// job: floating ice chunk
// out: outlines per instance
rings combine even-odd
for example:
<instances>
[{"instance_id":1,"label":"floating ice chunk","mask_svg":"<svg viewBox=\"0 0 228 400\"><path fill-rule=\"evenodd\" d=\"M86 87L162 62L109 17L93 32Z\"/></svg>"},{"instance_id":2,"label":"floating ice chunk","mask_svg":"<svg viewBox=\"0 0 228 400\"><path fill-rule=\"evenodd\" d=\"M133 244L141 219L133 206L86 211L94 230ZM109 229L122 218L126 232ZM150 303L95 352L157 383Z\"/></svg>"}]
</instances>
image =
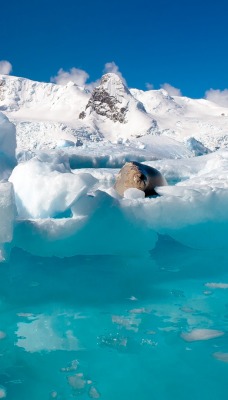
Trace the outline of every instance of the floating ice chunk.
<instances>
[{"instance_id":1,"label":"floating ice chunk","mask_svg":"<svg viewBox=\"0 0 228 400\"><path fill-rule=\"evenodd\" d=\"M62 372L71 372L77 370L79 364L78 360L73 360L67 367L63 367L59 370Z\"/></svg>"},{"instance_id":2,"label":"floating ice chunk","mask_svg":"<svg viewBox=\"0 0 228 400\"><path fill-rule=\"evenodd\" d=\"M80 197L87 192L92 185L96 182L96 179L89 174L79 174L75 175L69 172L63 165L47 162L42 162L37 159L32 159L27 162L18 165L14 170L9 180L13 183L14 187L17 207L19 216L23 218L44 218L53 217L57 214L65 211Z\"/></svg>"},{"instance_id":3,"label":"floating ice chunk","mask_svg":"<svg viewBox=\"0 0 228 400\"><path fill-rule=\"evenodd\" d=\"M25 351L33 353L33 352L48 351L62 350L67 351L77 351L81 349L78 339L73 335L72 331L65 331L63 326L63 331L58 332L55 328L56 319L54 317L42 315L38 315L35 320L30 320L27 322L19 322L17 325L17 333L16 331L17 339L16 346L23 348Z\"/></svg>"},{"instance_id":4,"label":"floating ice chunk","mask_svg":"<svg viewBox=\"0 0 228 400\"><path fill-rule=\"evenodd\" d=\"M167 332L177 331L177 328L173 326L168 326L166 327L158 328L160 331Z\"/></svg>"},{"instance_id":5,"label":"floating ice chunk","mask_svg":"<svg viewBox=\"0 0 228 400\"><path fill-rule=\"evenodd\" d=\"M6 257L5 252L4 245L1 245L0 243L0 263L6 261Z\"/></svg>"},{"instance_id":6,"label":"floating ice chunk","mask_svg":"<svg viewBox=\"0 0 228 400\"><path fill-rule=\"evenodd\" d=\"M67 377L67 380L70 386L74 389L79 391L85 388L87 383L88 382L84 379L84 375L81 373L80 373L70 376Z\"/></svg>"},{"instance_id":7,"label":"floating ice chunk","mask_svg":"<svg viewBox=\"0 0 228 400\"><path fill-rule=\"evenodd\" d=\"M206 340L213 339L221 336L224 335L224 332L222 331L211 329L194 329L190 332L183 332L181 335L181 336L185 341L189 342Z\"/></svg>"},{"instance_id":8,"label":"floating ice chunk","mask_svg":"<svg viewBox=\"0 0 228 400\"><path fill-rule=\"evenodd\" d=\"M0 387L0 399L4 398L8 395L7 394L5 387L1 386Z\"/></svg>"},{"instance_id":9,"label":"floating ice chunk","mask_svg":"<svg viewBox=\"0 0 228 400\"><path fill-rule=\"evenodd\" d=\"M182 306L184 307L180 307L180 310L184 312L185 313L193 313L197 311L192 308L187 306Z\"/></svg>"},{"instance_id":10,"label":"floating ice chunk","mask_svg":"<svg viewBox=\"0 0 228 400\"><path fill-rule=\"evenodd\" d=\"M102 336L98 337L98 344L102 347L109 347L114 349L119 350L127 349L129 345L129 339L126 337L120 336L119 334L113 335L114 334L110 334L106 336Z\"/></svg>"},{"instance_id":11,"label":"floating ice chunk","mask_svg":"<svg viewBox=\"0 0 228 400\"><path fill-rule=\"evenodd\" d=\"M144 308L144 307L140 308L135 308L130 310L129 312L132 314L149 314L150 312L149 310Z\"/></svg>"},{"instance_id":12,"label":"floating ice chunk","mask_svg":"<svg viewBox=\"0 0 228 400\"><path fill-rule=\"evenodd\" d=\"M7 243L12 241L13 233L14 221L16 212L15 206L15 202L14 195L13 186L10 182L6 182L4 183L0 183L0 243ZM2 257L4 260L4 256L2 252Z\"/></svg>"},{"instance_id":13,"label":"floating ice chunk","mask_svg":"<svg viewBox=\"0 0 228 400\"><path fill-rule=\"evenodd\" d=\"M75 145L75 143L73 141L69 140L60 139L57 143L57 147L60 148L70 147L74 147Z\"/></svg>"},{"instance_id":14,"label":"floating ice chunk","mask_svg":"<svg viewBox=\"0 0 228 400\"><path fill-rule=\"evenodd\" d=\"M153 341L150 339L143 339L145 338L142 339L140 344L144 346L147 345L155 347L158 345L158 342Z\"/></svg>"},{"instance_id":15,"label":"floating ice chunk","mask_svg":"<svg viewBox=\"0 0 228 400\"><path fill-rule=\"evenodd\" d=\"M218 283L213 282L209 283L206 283L205 286L210 288L219 289L228 289L228 283Z\"/></svg>"},{"instance_id":16,"label":"floating ice chunk","mask_svg":"<svg viewBox=\"0 0 228 400\"><path fill-rule=\"evenodd\" d=\"M127 330L131 330L135 332L138 332L139 326L141 323L141 319L133 317L129 318L129 317L114 315L112 317L112 322L120 326L120 327L124 327Z\"/></svg>"},{"instance_id":17,"label":"floating ice chunk","mask_svg":"<svg viewBox=\"0 0 228 400\"><path fill-rule=\"evenodd\" d=\"M190 137L186 139L186 144L188 149L196 156L202 156L202 155L210 153L211 151L206 147L201 142L197 140L193 137Z\"/></svg>"},{"instance_id":18,"label":"floating ice chunk","mask_svg":"<svg viewBox=\"0 0 228 400\"><path fill-rule=\"evenodd\" d=\"M227 363L228 363L228 353L219 352L215 352L214 354L213 352L213 357L220 361Z\"/></svg>"},{"instance_id":19,"label":"floating ice chunk","mask_svg":"<svg viewBox=\"0 0 228 400\"><path fill-rule=\"evenodd\" d=\"M213 292L208 290L204 291L203 290L203 294L207 296L209 296L213 294Z\"/></svg>"},{"instance_id":20,"label":"floating ice chunk","mask_svg":"<svg viewBox=\"0 0 228 400\"><path fill-rule=\"evenodd\" d=\"M88 392L90 398L96 399L100 398L100 395L96 388L93 386L92 385L90 389L89 390L89 394Z\"/></svg>"},{"instance_id":21,"label":"floating ice chunk","mask_svg":"<svg viewBox=\"0 0 228 400\"><path fill-rule=\"evenodd\" d=\"M126 190L125 190L124 194L124 198L132 200L137 199L141 199L145 198L145 193L142 191L136 188L130 188Z\"/></svg>"},{"instance_id":22,"label":"floating ice chunk","mask_svg":"<svg viewBox=\"0 0 228 400\"><path fill-rule=\"evenodd\" d=\"M0 331L0 340L7 338L6 337L6 333L2 331Z\"/></svg>"},{"instance_id":23,"label":"floating ice chunk","mask_svg":"<svg viewBox=\"0 0 228 400\"><path fill-rule=\"evenodd\" d=\"M138 299L134 296L130 296L132 297L128 298L129 300L134 301L138 301Z\"/></svg>"},{"instance_id":24,"label":"floating ice chunk","mask_svg":"<svg viewBox=\"0 0 228 400\"><path fill-rule=\"evenodd\" d=\"M54 391L53 390L50 394L50 396L52 399L56 399L58 396L58 392Z\"/></svg>"},{"instance_id":25,"label":"floating ice chunk","mask_svg":"<svg viewBox=\"0 0 228 400\"><path fill-rule=\"evenodd\" d=\"M15 154L16 146L16 129L13 123L12 124L4 114L0 112L0 179L6 179L10 176L11 171L16 164Z\"/></svg>"}]
</instances>

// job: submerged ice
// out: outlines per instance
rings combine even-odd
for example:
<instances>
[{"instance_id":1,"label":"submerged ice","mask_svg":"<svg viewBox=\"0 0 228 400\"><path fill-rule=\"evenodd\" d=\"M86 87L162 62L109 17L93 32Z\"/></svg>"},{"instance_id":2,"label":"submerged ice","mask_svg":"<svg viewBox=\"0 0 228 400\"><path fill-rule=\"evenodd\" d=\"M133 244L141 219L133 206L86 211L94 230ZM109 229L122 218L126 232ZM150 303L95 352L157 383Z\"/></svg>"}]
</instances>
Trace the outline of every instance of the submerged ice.
<instances>
[{"instance_id":1,"label":"submerged ice","mask_svg":"<svg viewBox=\"0 0 228 400\"><path fill-rule=\"evenodd\" d=\"M170 399L183 400L183 392L187 400L198 397L213 400L215 392L219 399L225 399L227 391L227 297L225 291L213 288L210 295L204 294L205 282L227 282L227 254L218 260L217 252L193 250L178 244L168 238L160 237L150 258L101 256L59 258L34 256L18 249L13 249L9 263L0 269L1 330L4 334L0 341L1 365L0 384L8 398L23 400L47 398L56 398L60 400L80 396L84 399L95 398L124 399L128 398L145 400L153 396L162 400Z\"/></svg>"}]
</instances>

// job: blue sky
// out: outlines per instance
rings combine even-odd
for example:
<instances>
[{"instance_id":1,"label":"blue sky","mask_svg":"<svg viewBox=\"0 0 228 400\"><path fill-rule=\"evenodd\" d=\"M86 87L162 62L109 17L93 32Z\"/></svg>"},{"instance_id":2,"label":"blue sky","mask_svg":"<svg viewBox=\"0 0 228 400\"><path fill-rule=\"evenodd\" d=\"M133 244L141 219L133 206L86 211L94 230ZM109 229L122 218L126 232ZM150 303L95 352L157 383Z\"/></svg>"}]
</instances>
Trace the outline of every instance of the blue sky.
<instances>
[{"instance_id":1,"label":"blue sky","mask_svg":"<svg viewBox=\"0 0 228 400\"><path fill-rule=\"evenodd\" d=\"M104 71L104 65L108 62L115 62L119 67L129 86L146 89L146 83L153 84L154 88L160 88L161 84L168 83L180 89L184 95L191 97L203 97L206 90L211 88L223 90L228 87L227 77L228 65L228 26L227 22L228 8L228 1L206 2L199 1L162 0L118 1L106 2L102 0L90 1L68 0L64 2L49 0L13 1L1 3L0 28L1 26L0 60L8 60L13 66L12 74L47 82L62 68L66 71L73 67L85 70L90 76L91 81L98 79Z\"/></svg>"}]
</instances>

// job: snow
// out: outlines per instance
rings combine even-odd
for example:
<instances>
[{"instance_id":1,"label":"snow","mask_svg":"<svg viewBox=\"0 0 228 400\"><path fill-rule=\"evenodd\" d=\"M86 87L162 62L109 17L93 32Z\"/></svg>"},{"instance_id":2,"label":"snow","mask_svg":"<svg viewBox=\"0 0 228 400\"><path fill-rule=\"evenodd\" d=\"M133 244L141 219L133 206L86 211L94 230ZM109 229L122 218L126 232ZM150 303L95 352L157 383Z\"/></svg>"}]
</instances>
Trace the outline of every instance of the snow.
<instances>
[{"instance_id":1,"label":"snow","mask_svg":"<svg viewBox=\"0 0 228 400\"><path fill-rule=\"evenodd\" d=\"M176 96L171 97L164 89L144 91L136 89L131 89L131 93L140 101L142 102L148 114L153 115L158 124L160 134L174 138L179 141L184 142L189 138L193 137L200 142L207 148L213 151L221 147L227 147L227 136L228 112L227 108L222 107L210 101L203 99L191 99L186 97Z\"/></svg>"},{"instance_id":2,"label":"snow","mask_svg":"<svg viewBox=\"0 0 228 400\"><path fill-rule=\"evenodd\" d=\"M119 76L113 73L107 73L109 74L104 75L103 79L100 85L99 86L105 90L111 97L116 97L118 102L121 103L122 107L127 105L127 97L130 93L126 86L124 84Z\"/></svg>"},{"instance_id":3,"label":"snow","mask_svg":"<svg viewBox=\"0 0 228 400\"><path fill-rule=\"evenodd\" d=\"M145 193L142 191L136 188L130 188L126 190L125 190L124 194L124 198L131 200L143 198L145 198Z\"/></svg>"},{"instance_id":4,"label":"snow","mask_svg":"<svg viewBox=\"0 0 228 400\"><path fill-rule=\"evenodd\" d=\"M85 121L91 121L107 140L115 141L117 137L128 138L132 138L152 133L157 133L157 122L152 116L147 113L142 103L135 99L118 76L112 73L108 73L102 77L99 87L95 88L90 101L87 105L85 111Z\"/></svg>"},{"instance_id":5,"label":"snow","mask_svg":"<svg viewBox=\"0 0 228 400\"><path fill-rule=\"evenodd\" d=\"M66 140L62 139L57 142L57 146L58 148L71 147L75 146L75 143L69 140Z\"/></svg>"},{"instance_id":6,"label":"snow","mask_svg":"<svg viewBox=\"0 0 228 400\"><path fill-rule=\"evenodd\" d=\"M160 135L174 139L184 145L186 152L189 148L193 153L217 149L228 145L227 133L228 119L228 113L227 109L207 100L201 99L193 99L177 96L171 97L164 89L144 91L136 89L129 90L117 75L111 73L105 75L101 80L99 87L107 93L116 103L117 110L126 109L124 123L113 121L109 118L109 110L106 104L101 104L103 115L99 115L90 107L86 108L91 97L91 92L71 83L64 86L50 83L35 82L24 78L0 75L0 109L16 126L17 133L18 151L27 150L55 148L58 142L64 140L76 143L78 138L86 143L99 140L109 140L114 142L120 139L124 141L129 138L130 142L136 138L140 141L149 135ZM83 112L85 114L83 118L78 117ZM196 146L195 139L201 144Z\"/></svg>"}]
</instances>

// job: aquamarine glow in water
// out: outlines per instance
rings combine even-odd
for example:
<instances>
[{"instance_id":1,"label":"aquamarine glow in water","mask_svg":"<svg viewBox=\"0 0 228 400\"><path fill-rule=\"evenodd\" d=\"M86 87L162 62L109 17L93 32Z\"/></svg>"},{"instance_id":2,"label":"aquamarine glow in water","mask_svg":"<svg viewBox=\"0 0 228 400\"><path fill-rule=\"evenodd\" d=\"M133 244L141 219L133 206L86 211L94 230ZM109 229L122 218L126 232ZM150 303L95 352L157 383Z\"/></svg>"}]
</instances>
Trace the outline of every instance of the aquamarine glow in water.
<instances>
[{"instance_id":1,"label":"aquamarine glow in water","mask_svg":"<svg viewBox=\"0 0 228 400\"><path fill-rule=\"evenodd\" d=\"M8 264L0 264L0 285L1 329L0 351L1 359L0 394L10 400L40 400L53 398L61 400L98 398L112 400L141 400L154 399L158 400L227 399L228 347L227 335L228 325L228 255L224 252L197 251L180 245L169 238L161 236L150 257L129 258L97 256L92 257L52 258L35 257L17 248L13 250Z\"/></svg>"}]
</instances>

